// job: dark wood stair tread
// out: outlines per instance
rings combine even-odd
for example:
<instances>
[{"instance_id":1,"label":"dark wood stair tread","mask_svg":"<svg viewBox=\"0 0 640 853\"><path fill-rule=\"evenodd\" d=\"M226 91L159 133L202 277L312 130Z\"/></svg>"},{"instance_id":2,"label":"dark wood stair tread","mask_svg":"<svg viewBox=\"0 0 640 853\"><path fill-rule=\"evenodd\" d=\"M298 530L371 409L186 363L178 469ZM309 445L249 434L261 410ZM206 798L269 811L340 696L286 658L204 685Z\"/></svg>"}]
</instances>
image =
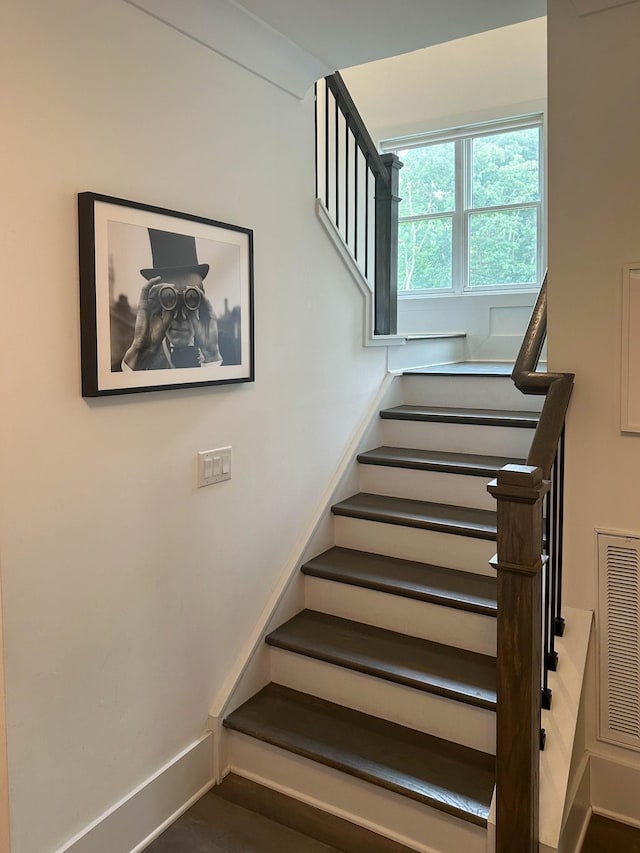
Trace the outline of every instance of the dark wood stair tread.
<instances>
[{"instance_id":1,"label":"dark wood stair tread","mask_svg":"<svg viewBox=\"0 0 640 853\"><path fill-rule=\"evenodd\" d=\"M266 636L266 642L275 647L364 673L493 711L496 704L496 658L474 652L464 650L319 612L304 610Z\"/></svg>"},{"instance_id":2,"label":"dark wood stair tread","mask_svg":"<svg viewBox=\"0 0 640 853\"><path fill-rule=\"evenodd\" d=\"M225 785L226 779L221 786L217 786L203 796L146 849L149 853L247 853L282 853L288 851L299 853L343 853L343 849L329 844L291 826L284 821L278 821L269 814L261 814L218 794L218 788Z\"/></svg>"},{"instance_id":3,"label":"dark wood stair tread","mask_svg":"<svg viewBox=\"0 0 640 853\"><path fill-rule=\"evenodd\" d=\"M332 506L332 512L336 515L432 530L446 533L490 540L496 540L496 511L485 510L367 493L359 493Z\"/></svg>"},{"instance_id":4,"label":"dark wood stair tread","mask_svg":"<svg viewBox=\"0 0 640 853\"><path fill-rule=\"evenodd\" d=\"M539 418L537 412L501 410L461 408L459 407L441 407L406 405L401 405L380 411L380 417L385 419L470 424L479 425L506 426L524 428L536 428Z\"/></svg>"},{"instance_id":5,"label":"dark wood stair tread","mask_svg":"<svg viewBox=\"0 0 640 853\"><path fill-rule=\"evenodd\" d=\"M525 464L525 460L494 456L404 448L399 447L382 446L357 455L358 463L364 464L422 470L429 470L447 473L462 474L491 478L496 476L497 472L507 464Z\"/></svg>"},{"instance_id":6,"label":"dark wood stair tread","mask_svg":"<svg viewBox=\"0 0 640 853\"><path fill-rule=\"evenodd\" d=\"M434 603L495 617L497 610L497 578L376 554L338 547L334 547L302 565L302 572L307 575Z\"/></svg>"},{"instance_id":7,"label":"dark wood stair tread","mask_svg":"<svg viewBox=\"0 0 640 853\"><path fill-rule=\"evenodd\" d=\"M231 773L205 796L218 798L248 810L251 822L258 815L300 833L307 838L329 846L329 850L344 853L415 853L415 850L344 819L235 774ZM291 845L287 847L280 846L278 853L303 853L302 849ZM186 853L187 848L174 847L174 851L183 849ZM300 843L296 837L294 843Z\"/></svg>"},{"instance_id":8,"label":"dark wood stair tread","mask_svg":"<svg viewBox=\"0 0 640 853\"><path fill-rule=\"evenodd\" d=\"M481 826L486 826L495 778L495 759L491 755L456 744L274 684L270 684L223 720L226 727L357 777Z\"/></svg>"}]
</instances>

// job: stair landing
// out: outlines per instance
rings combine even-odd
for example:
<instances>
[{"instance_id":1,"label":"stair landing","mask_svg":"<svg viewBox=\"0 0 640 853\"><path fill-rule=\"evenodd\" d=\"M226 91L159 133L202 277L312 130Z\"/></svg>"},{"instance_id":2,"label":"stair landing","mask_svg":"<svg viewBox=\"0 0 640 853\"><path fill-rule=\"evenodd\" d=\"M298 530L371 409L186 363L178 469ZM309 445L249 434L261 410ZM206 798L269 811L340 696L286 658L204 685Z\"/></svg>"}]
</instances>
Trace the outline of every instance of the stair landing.
<instances>
[{"instance_id":1,"label":"stair landing","mask_svg":"<svg viewBox=\"0 0 640 853\"><path fill-rule=\"evenodd\" d=\"M434 365L422 367L409 368L403 371L405 374L432 375L440 375L444 376L457 375L500 376L510 376L514 368L514 364L509 362L455 362L457 363Z\"/></svg>"},{"instance_id":2,"label":"stair landing","mask_svg":"<svg viewBox=\"0 0 640 853\"><path fill-rule=\"evenodd\" d=\"M514 362L467 361L446 364L432 365L421 367L408 368L402 371L406 374L452 376L456 375L479 376L510 376L514 368ZM546 371L546 362L539 362L537 370L542 372Z\"/></svg>"}]
</instances>

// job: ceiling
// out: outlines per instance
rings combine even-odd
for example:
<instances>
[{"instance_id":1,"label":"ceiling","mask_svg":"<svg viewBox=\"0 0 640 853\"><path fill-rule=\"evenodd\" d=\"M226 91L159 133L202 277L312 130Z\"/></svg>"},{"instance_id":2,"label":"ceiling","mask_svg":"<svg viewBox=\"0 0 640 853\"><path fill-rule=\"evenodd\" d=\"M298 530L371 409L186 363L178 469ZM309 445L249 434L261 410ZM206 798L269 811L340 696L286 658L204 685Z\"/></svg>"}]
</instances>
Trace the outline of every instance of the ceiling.
<instances>
[{"instance_id":1,"label":"ceiling","mask_svg":"<svg viewBox=\"0 0 640 853\"><path fill-rule=\"evenodd\" d=\"M309 52L324 60L334 70L411 51L476 33L546 15L546 0L393 0L284 0L239 0L238 5L251 12Z\"/></svg>"},{"instance_id":2,"label":"ceiling","mask_svg":"<svg viewBox=\"0 0 640 853\"><path fill-rule=\"evenodd\" d=\"M300 99L316 80L339 69L403 53L545 15L546 0L247 0L246 0L123 0L133 6L260 76Z\"/></svg>"}]
</instances>

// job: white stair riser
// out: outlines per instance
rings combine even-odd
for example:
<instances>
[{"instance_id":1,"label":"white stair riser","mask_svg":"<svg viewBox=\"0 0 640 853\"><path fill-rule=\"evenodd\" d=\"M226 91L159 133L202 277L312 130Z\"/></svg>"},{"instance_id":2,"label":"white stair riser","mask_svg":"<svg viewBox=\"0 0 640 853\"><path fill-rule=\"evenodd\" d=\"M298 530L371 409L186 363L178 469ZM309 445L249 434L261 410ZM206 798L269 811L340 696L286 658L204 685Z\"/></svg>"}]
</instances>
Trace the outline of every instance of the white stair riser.
<instances>
[{"instance_id":1,"label":"white stair riser","mask_svg":"<svg viewBox=\"0 0 640 853\"><path fill-rule=\"evenodd\" d=\"M310 609L440 643L495 656L496 652L496 618L382 592L319 578L307 576L305 580L305 606Z\"/></svg>"},{"instance_id":2,"label":"white stair riser","mask_svg":"<svg viewBox=\"0 0 640 853\"><path fill-rule=\"evenodd\" d=\"M271 677L273 682L377 717L488 753L495 754L495 713L491 711L328 663L279 649L271 648Z\"/></svg>"},{"instance_id":3,"label":"white stair riser","mask_svg":"<svg viewBox=\"0 0 640 853\"><path fill-rule=\"evenodd\" d=\"M225 739L226 769L270 787L391 838L422 853L487 853L487 833L485 829L333 769L235 732L228 732Z\"/></svg>"},{"instance_id":4,"label":"white stair riser","mask_svg":"<svg viewBox=\"0 0 640 853\"><path fill-rule=\"evenodd\" d=\"M426 470L408 469L377 465L359 464L359 482L361 491L384 495L492 510L497 509L495 500L487 491L487 485L491 478Z\"/></svg>"},{"instance_id":5,"label":"white stair riser","mask_svg":"<svg viewBox=\"0 0 640 853\"><path fill-rule=\"evenodd\" d=\"M381 432L383 445L427 450L444 451L501 456L510 459L526 459L533 436L534 429L525 428L402 420L383 418Z\"/></svg>"},{"instance_id":6,"label":"white stair riser","mask_svg":"<svg viewBox=\"0 0 640 853\"><path fill-rule=\"evenodd\" d=\"M492 541L416 528L340 516L334 518L335 544L342 547L405 559L429 563L454 569L492 576L496 575L489 565L489 561L496 551L496 542Z\"/></svg>"},{"instance_id":7,"label":"white stair riser","mask_svg":"<svg viewBox=\"0 0 640 853\"><path fill-rule=\"evenodd\" d=\"M540 411L544 401L544 395L524 395L515 386L509 376L501 377L479 376L464 376L404 375L402 379L403 398L406 404L442 406L458 406L468 408L506 409L520 411Z\"/></svg>"}]
</instances>

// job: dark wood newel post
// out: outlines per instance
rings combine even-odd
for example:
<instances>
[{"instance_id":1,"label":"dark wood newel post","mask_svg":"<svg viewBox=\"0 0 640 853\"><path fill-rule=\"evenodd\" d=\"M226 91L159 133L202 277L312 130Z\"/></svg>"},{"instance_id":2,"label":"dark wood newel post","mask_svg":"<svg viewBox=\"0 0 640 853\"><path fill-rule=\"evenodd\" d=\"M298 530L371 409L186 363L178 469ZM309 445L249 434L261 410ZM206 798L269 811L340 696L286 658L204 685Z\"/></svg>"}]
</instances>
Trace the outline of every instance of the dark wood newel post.
<instances>
[{"instance_id":1,"label":"dark wood newel post","mask_svg":"<svg viewBox=\"0 0 640 853\"><path fill-rule=\"evenodd\" d=\"M542 637L542 500L549 488L539 467L506 465L487 489L497 500L498 526L497 556L491 561L498 575L498 633L496 799L496 853L538 853L540 720Z\"/></svg>"},{"instance_id":2,"label":"dark wood newel post","mask_svg":"<svg viewBox=\"0 0 640 853\"><path fill-rule=\"evenodd\" d=\"M376 174L375 187L376 240L375 245L375 334L397 334L397 279L398 257L398 207L400 199L398 195L399 171L403 164L396 155L389 153L380 157L386 168L386 176Z\"/></svg>"}]
</instances>

